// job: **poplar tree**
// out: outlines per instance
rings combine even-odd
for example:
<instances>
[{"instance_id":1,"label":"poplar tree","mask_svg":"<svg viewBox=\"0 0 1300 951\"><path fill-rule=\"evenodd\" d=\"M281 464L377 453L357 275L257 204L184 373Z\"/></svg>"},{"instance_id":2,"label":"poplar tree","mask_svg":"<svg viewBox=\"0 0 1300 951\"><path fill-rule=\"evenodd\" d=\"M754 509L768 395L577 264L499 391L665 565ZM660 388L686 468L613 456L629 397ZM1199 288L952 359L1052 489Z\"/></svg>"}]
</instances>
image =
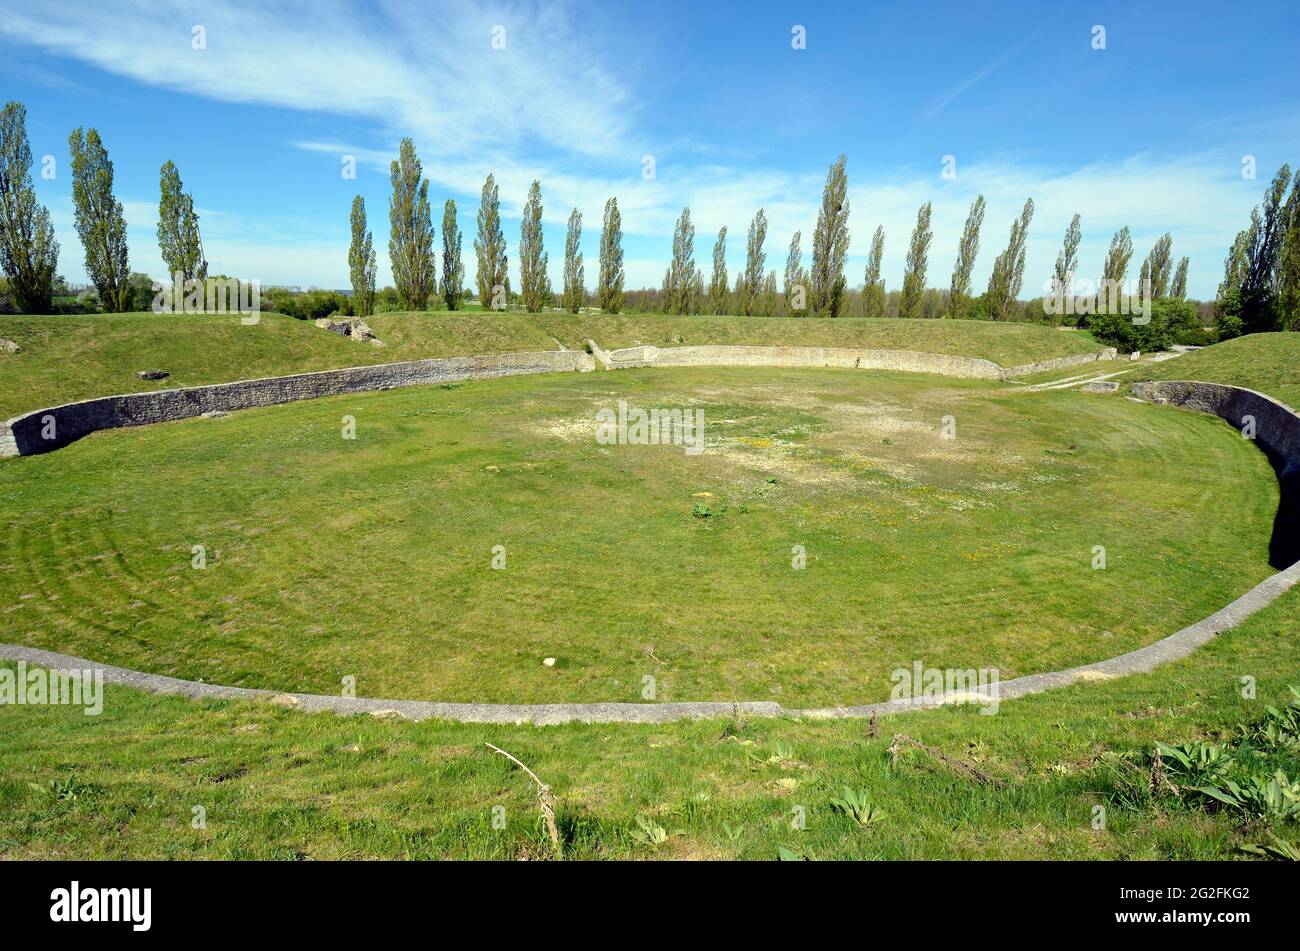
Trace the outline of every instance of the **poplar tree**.
<instances>
[{"instance_id":1,"label":"poplar tree","mask_svg":"<svg viewBox=\"0 0 1300 951\"><path fill-rule=\"evenodd\" d=\"M542 223L543 206L541 200L539 180L533 180L522 213L519 251L520 259L521 294L525 309L530 313L540 312L550 294L550 284L547 272L548 257L544 250Z\"/></svg>"},{"instance_id":2,"label":"poplar tree","mask_svg":"<svg viewBox=\"0 0 1300 951\"><path fill-rule=\"evenodd\" d=\"M829 168L813 241L809 296L810 311L817 316L838 317L843 309L846 283L843 271L849 240L847 224L849 212L845 167L847 158L842 154Z\"/></svg>"},{"instance_id":3,"label":"poplar tree","mask_svg":"<svg viewBox=\"0 0 1300 951\"><path fill-rule=\"evenodd\" d=\"M1000 320L1006 319L1021 290L1025 263L1027 236L1034 209L1033 199L1028 198L1019 217L1013 221L1007 248L995 261L987 289L987 307L990 318Z\"/></svg>"},{"instance_id":4,"label":"poplar tree","mask_svg":"<svg viewBox=\"0 0 1300 951\"><path fill-rule=\"evenodd\" d=\"M1252 224L1250 228L1240 231L1229 250L1225 259L1223 281L1220 283L1216 297L1216 311L1221 315L1237 305L1233 302L1237 301L1240 288L1245 276L1248 252L1253 240L1253 233L1258 225L1258 209L1252 211Z\"/></svg>"},{"instance_id":5,"label":"poplar tree","mask_svg":"<svg viewBox=\"0 0 1300 951\"><path fill-rule=\"evenodd\" d=\"M724 225L720 230L713 249L713 267L712 276L708 291L709 306L710 312L714 315L724 315L727 311L728 287L728 279L725 256L726 252L726 243L727 229Z\"/></svg>"},{"instance_id":6,"label":"poplar tree","mask_svg":"<svg viewBox=\"0 0 1300 951\"><path fill-rule=\"evenodd\" d=\"M772 317L776 316L779 297L777 286L777 278L775 269L770 269L764 279L757 309L760 316L767 317Z\"/></svg>"},{"instance_id":7,"label":"poplar tree","mask_svg":"<svg viewBox=\"0 0 1300 951\"><path fill-rule=\"evenodd\" d=\"M1300 174L1296 175L1293 185L1291 195L1286 207L1286 228L1281 245L1277 270L1278 300L1278 315L1281 328L1288 330L1300 330Z\"/></svg>"},{"instance_id":8,"label":"poplar tree","mask_svg":"<svg viewBox=\"0 0 1300 951\"><path fill-rule=\"evenodd\" d=\"M1076 212L1065 234L1062 250L1057 256L1053 278L1053 296L1062 298L1071 293L1075 274L1078 266L1078 248L1081 242L1081 216Z\"/></svg>"},{"instance_id":9,"label":"poplar tree","mask_svg":"<svg viewBox=\"0 0 1300 951\"><path fill-rule=\"evenodd\" d=\"M351 241L348 256L351 282L353 293L352 302L355 315L360 318L365 318L373 314L377 264L373 243L373 235L367 228L367 220L363 196L357 195L353 200L351 212Z\"/></svg>"},{"instance_id":10,"label":"poplar tree","mask_svg":"<svg viewBox=\"0 0 1300 951\"><path fill-rule=\"evenodd\" d=\"M863 297L864 317L884 317L886 297L884 283L881 276L885 235L883 225L879 225L874 233L866 267Z\"/></svg>"},{"instance_id":11,"label":"poplar tree","mask_svg":"<svg viewBox=\"0 0 1300 951\"><path fill-rule=\"evenodd\" d=\"M194 211L192 194L183 191L183 183L175 164L169 160L160 169L160 205L157 232L161 256L168 270L169 279L180 283L175 292L180 293L185 284L193 280L204 282L207 277L207 263L204 257L197 215Z\"/></svg>"},{"instance_id":12,"label":"poplar tree","mask_svg":"<svg viewBox=\"0 0 1300 951\"><path fill-rule=\"evenodd\" d=\"M697 272L693 257L693 246L695 230L691 220L689 207L684 207L674 230L673 254L669 275L670 308L668 312L674 314L686 314L692 312Z\"/></svg>"},{"instance_id":13,"label":"poplar tree","mask_svg":"<svg viewBox=\"0 0 1300 951\"><path fill-rule=\"evenodd\" d=\"M1172 271L1172 236L1167 233L1156 241L1145 262L1146 276L1151 280L1151 295L1153 299L1167 297Z\"/></svg>"},{"instance_id":14,"label":"poplar tree","mask_svg":"<svg viewBox=\"0 0 1300 951\"><path fill-rule=\"evenodd\" d=\"M616 198L612 197L605 203L600 249L599 272L597 295L597 304L604 313L617 314L622 308L624 279L621 220Z\"/></svg>"},{"instance_id":15,"label":"poplar tree","mask_svg":"<svg viewBox=\"0 0 1300 951\"><path fill-rule=\"evenodd\" d=\"M456 311L464 308L465 278L462 251L463 236L457 222L457 208L454 200L448 198L445 202L442 229L443 238L442 275L441 291L444 303L449 311Z\"/></svg>"},{"instance_id":16,"label":"poplar tree","mask_svg":"<svg viewBox=\"0 0 1300 951\"><path fill-rule=\"evenodd\" d=\"M932 203L928 202L920 207L908 251L899 308L899 316L907 318L919 316L920 303L925 286L925 279L929 247L932 239L931 222Z\"/></svg>"},{"instance_id":17,"label":"poplar tree","mask_svg":"<svg viewBox=\"0 0 1300 951\"><path fill-rule=\"evenodd\" d=\"M480 207L477 218L478 236L474 243L477 262L476 280L479 299L484 309L492 308L495 297L495 289L500 287L502 295L502 310L508 303L510 294L506 245L500 222L498 187L493 175L489 173L482 190Z\"/></svg>"},{"instance_id":18,"label":"poplar tree","mask_svg":"<svg viewBox=\"0 0 1300 951\"><path fill-rule=\"evenodd\" d=\"M1107 293L1107 288L1113 286L1116 294L1120 293L1127 274L1127 270L1133 253L1133 247L1128 226L1126 224L1113 237L1104 264L1098 291L1099 297Z\"/></svg>"},{"instance_id":19,"label":"poplar tree","mask_svg":"<svg viewBox=\"0 0 1300 951\"><path fill-rule=\"evenodd\" d=\"M568 220L565 251L564 272L563 306L570 313L577 314L585 302L586 296L583 258L580 248L582 216L579 210L574 207Z\"/></svg>"},{"instance_id":20,"label":"poplar tree","mask_svg":"<svg viewBox=\"0 0 1300 951\"><path fill-rule=\"evenodd\" d=\"M801 232L797 230L792 237L785 268L783 288L785 314L792 317L796 312L805 314L807 306L807 287L802 281L803 271L802 267ZM795 291L796 287L801 288L804 299L801 306L796 309Z\"/></svg>"},{"instance_id":21,"label":"poplar tree","mask_svg":"<svg viewBox=\"0 0 1300 951\"><path fill-rule=\"evenodd\" d=\"M113 167L97 131L93 127L85 134L79 126L70 136L72 187L75 226L85 252L85 268L105 310L112 312L123 312L130 309L133 295L129 283L127 232L122 205L113 194Z\"/></svg>"},{"instance_id":22,"label":"poplar tree","mask_svg":"<svg viewBox=\"0 0 1300 951\"><path fill-rule=\"evenodd\" d=\"M1169 296L1173 299L1180 301L1185 299L1189 264L1188 256L1183 256L1180 260L1175 271Z\"/></svg>"},{"instance_id":23,"label":"poplar tree","mask_svg":"<svg viewBox=\"0 0 1300 951\"><path fill-rule=\"evenodd\" d=\"M1240 314L1246 333L1276 330L1281 324L1277 308L1279 296L1279 267L1286 238L1290 231L1288 216L1296 202L1283 203L1290 176L1290 166L1282 165L1265 195L1263 206L1253 214L1244 272L1239 291Z\"/></svg>"},{"instance_id":24,"label":"poplar tree","mask_svg":"<svg viewBox=\"0 0 1300 951\"><path fill-rule=\"evenodd\" d=\"M755 312L756 298L761 293L764 280L766 257L763 247L767 230L767 221L764 209L760 208L755 214L748 231L746 263L741 286L743 288L742 309L746 316L753 316Z\"/></svg>"},{"instance_id":25,"label":"poplar tree","mask_svg":"<svg viewBox=\"0 0 1300 951\"><path fill-rule=\"evenodd\" d=\"M30 173L31 153L25 127L25 107L17 101L9 101L0 112L0 266L7 279L20 312L37 314L49 312L52 305L52 291L59 250L48 211L44 206L37 203Z\"/></svg>"},{"instance_id":26,"label":"poplar tree","mask_svg":"<svg viewBox=\"0 0 1300 951\"><path fill-rule=\"evenodd\" d=\"M982 193L971 206L960 241L949 293L948 312L952 318L962 318L969 304L971 284L971 276L979 248L979 235L985 213L985 200Z\"/></svg>"},{"instance_id":27,"label":"poplar tree","mask_svg":"<svg viewBox=\"0 0 1300 951\"><path fill-rule=\"evenodd\" d=\"M404 307L413 310L424 310L436 288L433 249L434 232L428 198L428 179L423 179L421 166L412 139L404 138L401 143L399 158L391 163L390 176L393 191L390 201L390 258L395 287Z\"/></svg>"}]
</instances>

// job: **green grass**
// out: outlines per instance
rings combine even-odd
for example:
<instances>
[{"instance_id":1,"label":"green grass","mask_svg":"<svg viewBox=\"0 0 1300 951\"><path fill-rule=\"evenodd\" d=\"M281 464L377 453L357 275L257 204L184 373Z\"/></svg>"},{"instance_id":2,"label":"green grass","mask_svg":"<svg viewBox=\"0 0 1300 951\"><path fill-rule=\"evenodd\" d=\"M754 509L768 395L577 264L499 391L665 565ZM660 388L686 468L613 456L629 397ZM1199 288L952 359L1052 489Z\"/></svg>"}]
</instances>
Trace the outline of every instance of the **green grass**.
<instances>
[{"instance_id":1,"label":"green grass","mask_svg":"<svg viewBox=\"0 0 1300 951\"><path fill-rule=\"evenodd\" d=\"M293 318L267 313L256 326L242 326L236 316L135 314L43 317L0 315L0 338L13 340L22 348L18 354L0 353L0 419L63 402L115 394L314 371L348 366L472 354L585 347L589 336L610 349L644 342L670 346L675 342L730 344L852 346L923 350L985 358L1007 366L1097 349L1094 343L1042 327L984 322L910 320L805 320L693 317L678 318L500 314L438 312L376 314L368 321L385 347L360 344ZM160 381L140 380L138 370L167 370L172 376Z\"/></svg>"},{"instance_id":2,"label":"green grass","mask_svg":"<svg viewBox=\"0 0 1300 951\"><path fill-rule=\"evenodd\" d=\"M1065 333L1038 325L981 321L846 318L831 320L729 317L670 317L650 315L578 316L547 314L536 317L537 323L571 349L583 346L590 337L607 350L644 344L664 347L692 344L853 347L923 351L987 359L1006 367L1100 350L1101 346L1089 337Z\"/></svg>"},{"instance_id":3,"label":"green grass","mask_svg":"<svg viewBox=\"0 0 1300 951\"><path fill-rule=\"evenodd\" d=\"M478 353L556 349L556 343L524 316L475 314L472 318L440 312L416 315L378 314L368 321L386 347L358 343L294 318L265 312L257 325L243 326L236 315L173 315L133 314L46 317L0 316L0 338L13 339L22 349L16 354L0 353L0 420L34 409L75 400L122 393L223 382L360 365ZM172 376L160 381L140 380L138 370L167 370Z\"/></svg>"},{"instance_id":4,"label":"green grass","mask_svg":"<svg viewBox=\"0 0 1300 951\"><path fill-rule=\"evenodd\" d=\"M781 847L820 859L1234 859L1242 844L1266 841L1267 825L1248 825L1172 796L1143 796L1146 754L1156 743L1230 737L1236 725L1287 699L1286 683L1300 683L1294 632L1300 624L1300 592L1295 592L1184 660L1147 674L1074 687L1004 703L993 717L962 707L883 718L874 738L863 721L719 720L658 726L498 727L311 715L255 704L197 702L108 687L103 715L91 718L70 707L0 707L0 856L7 858L534 858L549 855L530 780L483 745L490 741L518 757L554 788L566 858L776 858ZM901 731L1008 782L1004 788L980 785L911 750L892 766L887 747ZM863 830L830 807L845 785L866 791L886 817ZM656 848L638 840L638 818L663 828L668 837ZM1240 696L1242 676L1258 678L1257 700ZM1296 824L1278 823L1272 831L1294 843L1300 836ZM795 806L804 807L806 829L791 828ZM491 825L495 806L505 807L505 829ZM206 811L206 828L192 828L195 806ZM1106 809L1104 829L1091 827L1096 806Z\"/></svg>"},{"instance_id":5,"label":"green grass","mask_svg":"<svg viewBox=\"0 0 1300 951\"><path fill-rule=\"evenodd\" d=\"M777 684L779 701L881 697L880 673L908 651L933 665L1006 661L1003 676L1127 650L1220 606L1262 575L1276 489L1266 462L1212 418L1066 391L1027 393L988 384L840 371L698 370L504 380L325 400L90 437L59 452L0 464L0 625L4 638L228 682L337 688L338 672L356 673L361 694L386 683L407 696L465 688L640 700L610 665L659 677L661 701ZM1221 741L1300 681L1298 591L1188 657L1153 672L1005 702L992 717L959 707L883 718L874 737L863 721L725 720L652 726L501 727L308 715L259 704L195 702L109 687L101 717L66 707L0 706L0 858L537 858L549 855L530 781L482 744L489 741L517 755L554 788L565 858L776 858L780 850L823 859L1233 859L1270 832L1297 844L1297 825L1252 823L1146 787L1147 754L1156 742ZM70 339L27 318L0 318L0 335L30 346L15 358L0 353L0 407L19 409L130 388L159 337L156 327L120 349L96 322ZM623 396L642 406L700 401L713 450L698 458L648 446L599 450L582 432L592 409ZM197 383L307 369L297 349L306 325L265 322L279 342L267 348L214 332L227 348L199 346L189 328L164 328L165 348ZM1269 335L1220 345L1148 371L1246 385L1296 404L1292 338ZM372 321L399 348L480 345L482 325ZM902 731L1006 782L981 785L912 750L891 765L890 738ZM831 806L845 785L864 792L886 817L862 829ZM495 318L505 350L541 325ZM808 545L808 571L788 570L791 538ZM489 549L504 534L507 571L488 570ZM958 440L935 442L938 418L956 416ZM210 569L188 568L195 541L209 542ZM359 346L321 334L333 353L352 363ZM1108 570L1088 570L1091 544L1108 546ZM358 440L337 439L342 414L357 416ZM646 824L666 832L658 847L638 835ZM1242 698L1243 677L1258 680L1258 699Z\"/></svg>"},{"instance_id":6,"label":"green grass","mask_svg":"<svg viewBox=\"0 0 1300 951\"><path fill-rule=\"evenodd\" d=\"M640 700L644 676L656 677L658 700L776 700L789 707L887 699L891 672L919 660L932 667L998 667L1003 678L1098 660L1151 642L1217 609L1271 573L1265 557L1278 491L1266 459L1213 418L1069 391L1031 394L990 383L855 371L738 369L628 371L510 379L341 397L95 435L57 452L0 465L0 611L10 640L194 680L329 694L350 674L362 696L505 702ZM695 457L673 447L597 445L594 414L622 397L641 407L702 407L709 450ZM490 570L493 545L506 546L507 570ZM191 569L192 545L206 546L209 567ZM808 569L791 569L792 546L805 546ZM357 440L339 437L343 416L356 417ZM1091 569L1094 545L1106 546L1107 570ZM956 440L938 436L946 415L957 420Z\"/></svg>"},{"instance_id":7,"label":"green grass","mask_svg":"<svg viewBox=\"0 0 1300 951\"><path fill-rule=\"evenodd\" d=\"M1132 380L1193 380L1241 386L1261 391L1295 408L1300 407L1300 333L1279 332L1254 334L1225 341L1164 363L1152 364L1137 371L1128 378Z\"/></svg>"}]
</instances>

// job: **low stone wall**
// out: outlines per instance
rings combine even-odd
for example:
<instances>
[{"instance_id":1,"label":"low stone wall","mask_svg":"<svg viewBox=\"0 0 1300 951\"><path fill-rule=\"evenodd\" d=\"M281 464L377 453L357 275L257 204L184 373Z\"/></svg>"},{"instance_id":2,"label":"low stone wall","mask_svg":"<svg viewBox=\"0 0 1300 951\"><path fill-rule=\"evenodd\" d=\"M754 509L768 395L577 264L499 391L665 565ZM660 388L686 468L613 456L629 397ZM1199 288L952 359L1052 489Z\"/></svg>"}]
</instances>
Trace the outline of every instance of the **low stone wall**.
<instances>
[{"instance_id":1,"label":"low stone wall","mask_svg":"<svg viewBox=\"0 0 1300 951\"><path fill-rule=\"evenodd\" d=\"M1270 548L1270 561L1276 567L1285 567L1300 560L1300 417L1288 406L1264 394L1249 389L1221 384L1192 381L1158 381L1132 384L1131 391L1134 396L1154 402L1175 405L1217 416L1252 438L1267 454L1277 473L1280 489L1280 501Z\"/></svg>"},{"instance_id":2,"label":"low stone wall","mask_svg":"<svg viewBox=\"0 0 1300 951\"><path fill-rule=\"evenodd\" d=\"M1116 348L1107 348L1099 352L1075 355L1027 364L1005 369L1002 374L1003 378L1011 378L1087 364L1099 361L1107 361L1114 360L1118 354Z\"/></svg>"},{"instance_id":3,"label":"low stone wall","mask_svg":"<svg viewBox=\"0 0 1300 951\"><path fill-rule=\"evenodd\" d=\"M10 419L0 430L0 455L29 455L57 449L98 430L178 420L212 412L223 412L335 395L434 383L540 373L594 370L593 357L582 351L544 351L536 352L445 358L349 368L196 387L153 391L98 398L35 411Z\"/></svg>"},{"instance_id":4,"label":"low stone wall","mask_svg":"<svg viewBox=\"0 0 1300 951\"><path fill-rule=\"evenodd\" d=\"M825 367L889 370L981 379L1000 379L1003 371L996 363L982 359L911 351L847 348L737 346L700 345L663 348L644 346L610 351L606 356L612 368L640 366L673 367L714 366Z\"/></svg>"},{"instance_id":5,"label":"low stone wall","mask_svg":"<svg viewBox=\"0 0 1300 951\"><path fill-rule=\"evenodd\" d=\"M212 412L222 412L341 394L450 381L536 373L581 371L652 366L679 367L710 366L822 367L885 370L963 378L995 380L1115 357L1114 349L1007 369L985 359L912 351L847 348L734 346L635 347L606 351L590 340L592 353L568 350L458 357L358 367L213 385L105 397L34 411L0 424L0 456L28 455L54 450L99 430L177 420Z\"/></svg>"}]
</instances>

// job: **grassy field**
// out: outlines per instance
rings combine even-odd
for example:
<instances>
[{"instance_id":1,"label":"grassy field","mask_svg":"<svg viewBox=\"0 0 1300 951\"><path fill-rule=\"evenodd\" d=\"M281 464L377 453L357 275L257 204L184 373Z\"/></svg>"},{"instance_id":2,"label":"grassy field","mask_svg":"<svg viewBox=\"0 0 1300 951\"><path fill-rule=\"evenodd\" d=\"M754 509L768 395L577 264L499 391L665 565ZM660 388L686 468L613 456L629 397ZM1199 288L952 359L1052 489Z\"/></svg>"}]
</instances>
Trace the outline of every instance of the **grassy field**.
<instances>
[{"instance_id":1,"label":"grassy field","mask_svg":"<svg viewBox=\"0 0 1300 951\"><path fill-rule=\"evenodd\" d=\"M1300 407L1300 334L1289 332L1251 334L1229 340L1180 357L1167 363L1154 364L1136 371L1127 378L1133 380L1160 380L1171 379L1194 380L1242 386L1258 390L1276 398L1294 408Z\"/></svg>"},{"instance_id":2,"label":"grassy field","mask_svg":"<svg viewBox=\"0 0 1300 951\"><path fill-rule=\"evenodd\" d=\"M1155 640L1217 609L1272 572L1265 557L1278 491L1266 459L1215 419L1065 390L1030 394L991 383L848 371L728 368L519 378L333 398L93 436L58 452L0 464L0 611L11 640L187 679L331 694L351 675L361 696L504 702L639 700L645 675L657 679L657 700L777 700L787 707L886 700L894 668L998 666L1004 678L1101 659ZM702 408L708 449L696 457L670 446L598 446L595 413L623 398L640 407ZM507 569L490 569L493 546L506 546ZM357 439L341 439L342 417L356 417ZM207 569L191 568L192 546L205 546ZM793 545L805 546L807 569L791 568ZM1107 569L1091 568L1094 545L1106 547ZM957 439L940 438L943 417L955 418Z\"/></svg>"},{"instance_id":3,"label":"grassy field","mask_svg":"<svg viewBox=\"0 0 1300 951\"><path fill-rule=\"evenodd\" d=\"M1296 823L1248 821L1148 787L1149 752L1157 741L1219 740L1289 696L1285 685L1300 682L1294 633L1300 625L1300 592L1295 592L1179 663L1109 683L1092 683L1005 703L993 717L962 707L884 718L875 737L863 721L721 720L666 726L497 727L310 715L244 703L200 703L108 687L103 715L89 718L73 707L0 707L0 857L13 858L233 858L254 859L409 858L549 858L531 781L483 744L490 742L516 755L553 787L565 858L776 858L782 853L822 859L1243 859L1242 845L1300 840ZM1006 783L983 785L912 749L892 765L887 748L901 731ZM885 815L862 827L831 806L845 785L866 794ZM1258 697L1242 698L1241 677L1258 677ZM805 812L805 829L791 828L797 806ZM504 829L493 828L494 807L504 808ZM1097 806L1105 809L1104 828L1093 828ZM194 828L195 807L204 809L205 825ZM1300 772L1292 752L1290 775Z\"/></svg>"},{"instance_id":4,"label":"grassy field","mask_svg":"<svg viewBox=\"0 0 1300 951\"><path fill-rule=\"evenodd\" d=\"M162 316L143 314L41 317L0 316L0 338L11 339L22 348L17 354L0 353L0 419L57 403L106 395L289 374L351 366L465 354L556 349L556 343L523 316L475 314L472 319L444 313L413 315L377 315L369 321L385 348L359 343L293 318L267 312L255 326L243 326L235 315ZM138 370L166 370L171 377L158 381L140 380Z\"/></svg>"},{"instance_id":5,"label":"grassy field","mask_svg":"<svg viewBox=\"0 0 1300 951\"><path fill-rule=\"evenodd\" d=\"M1157 638L1221 605L1262 577L1277 488L1264 458L1210 417L1086 394L877 373L719 369L513 379L345 397L92 436L57 453L0 463L0 626L6 639L213 681L338 693L340 676L356 675L359 693L452 699L640 699L641 676L656 676L659 699L776 699L788 706L884 698L891 666L999 664L1005 677L1110 655ZM194 702L108 687L103 715L88 718L78 708L0 705L0 858L552 858L530 781L484 743L517 755L555 790L563 858L1240 859L1245 846L1300 839L1296 821L1252 819L1149 784L1155 742L1227 742L1300 683L1300 590L1183 660L1150 673L1006 702L990 717L968 706L862 721L726 719L655 726L496 727L303 714L262 704ZM442 315L376 317L371 326L393 346L372 351L292 320L263 318L271 337L250 345L218 326L142 327L142 318L72 318L77 343L29 318L0 318L0 334L25 346L17 357L0 353L0 415L60 400L146 386L133 373L171 359L191 383L458 352L554 347L568 319ZM1293 337L1270 335L1226 343L1134 374L1240 383L1297 404ZM704 408L708 451L694 458L673 447L596 446L592 413L622 397L637 405ZM731 335L728 319L703 318L654 342L828 343L835 340L693 339L692 325ZM887 752L901 731L991 776L984 784L915 749ZM882 816L864 827L834 806L846 786L872 801ZM626 346L662 318L620 319L599 343ZM1294 747L1268 763L1300 776ZM808 569L790 570L790 545L806 545ZM936 438L943 415L956 417L957 440ZM191 569L192 544L207 545L209 568ZM1107 570L1090 569L1092 545L1107 546ZM357 440L340 440L342 415L356 416ZM496 543L509 552L504 572L487 567ZM844 341L960 353L957 347ZM1242 697L1242 677L1258 680L1257 698Z\"/></svg>"},{"instance_id":6,"label":"grassy field","mask_svg":"<svg viewBox=\"0 0 1300 951\"><path fill-rule=\"evenodd\" d=\"M681 318L498 314L478 312L378 314L368 320L384 347L357 343L303 321L267 312L256 326L241 326L237 317L225 315L158 316L150 314L37 317L0 315L0 339L11 339L22 348L15 354L0 352L0 419L59 403L105 395L314 371L348 366L481 353L584 348L588 337L607 347L676 342L734 344L856 346L922 350L985 358L1008 366L1096 349L1095 343L1037 326L961 321L825 320L689 317ZM172 375L161 381L140 380L137 372L162 369Z\"/></svg>"}]
</instances>

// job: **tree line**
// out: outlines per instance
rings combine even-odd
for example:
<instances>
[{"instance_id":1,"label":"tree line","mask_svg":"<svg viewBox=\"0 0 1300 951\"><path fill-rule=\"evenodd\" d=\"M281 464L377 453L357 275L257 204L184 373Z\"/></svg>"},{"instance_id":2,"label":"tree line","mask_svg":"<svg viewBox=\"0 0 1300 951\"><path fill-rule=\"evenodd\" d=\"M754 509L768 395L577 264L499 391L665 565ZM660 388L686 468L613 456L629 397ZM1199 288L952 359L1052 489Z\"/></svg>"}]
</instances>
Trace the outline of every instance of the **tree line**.
<instances>
[{"instance_id":1,"label":"tree line","mask_svg":"<svg viewBox=\"0 0 1300 951\"><path fill-rule=\"evenodd\" d=\"M1027 241L1035 210L1031 197L1010 224L1006 245L996 256L984 291L976 296L971 284L987 208L983 194L969 208L947 290L927 284L932 237L932 202L921 204L907 246L901 288L888 291L881 275L886 238L882 225L873 234L861 288L850 288L844 272L849 241L846 159L842 154L828 169L807 267L799 230L791 236L780 285L765 248L769 227L764 208L757 209L747 229L745 266L729 281L726 226L715 236L709 279L695 261L695 230L689 206L682 209L674 229L671 259L660 287L625 292L621 216L614 196L604 204L595 290L588 294L581 244L583 214L575 206L568 217L560 291L552 289L542 229L541 182L533 181L523 207L518 245L520 289L511 289L497 182L489 173L481 191L475 240L476 290L468 290L455 200L443 203L441 254L436 253L428 184L411 138L405 138L390 168L389 243L393 288L377 289L377 255L362 196L352 200L348 260L353 297L345 306L367 317L382 299L405 309L462 309L472 295L484 309L560 307L574 314L591 304L607 313L634 310L679 314L814 317L944 317L969 319L1070 321L1114 336L1115 303L1125 304L1135 247L1127 225L1113 235L1096 287L1076 295L1081 215L1073 215L1043 296L1022 302ZM1300 329L1300 179L1284 164L1229 250L1213 311L1221 338L1263 330ZM18 311L50 312L60 251L47 208L36 202L23 104L11 100L0 111L0 264ZM130 272L123 205L114 196L112 163L97 130L77 128L69 137L75 227L84 251L85 268L104 311L146 310L153 293L148 275ZM157 242L171 282L183 286L209 277L197 212L175 164L169 160L161 166ZM1186 255L1174 263L1172 235L1160 236L1140 265L1136 289L1156 301L1185 302L1189 264ZM1181 307L1177 319L1190 325L1199 319Z\"/></svg>"},{"instance_id":2,"label":"tree line","mask_svg":"<svg viewBox=\"0 0 1300 951\"><path fill-rule=\"evenodd\" d=\"M26 130L26 109L21 103L10 101L0 111L0 265L10 294L21 313L49 313L53 308L53 291L61 282L56 273L60 249L47 209L36 201L31 175L32 157ZM114 168L97 129L78 128L69 135L74 226L84 251L84 267L104 311L117 312L148 309L154 297L153 283L148 275L130 272L124 208L114 195ZM205 281L208 275L192 194L186 192L175 164L169 160L160 168L160 196L157 235L161 256L172 278L182 284Z\"/></svg>"},{"instance_id":3,"label":"tree line","mask_svg":"<svg viewBox=\"0 0 1300 951\"><path fill-rule=\"evenodd\" d=\"M429 185L411 138L405 138L390 168L389 251L396 300L403 309L423 310L436 300L449 311L462 310L469 295L465 282L461 233L454 199L445 200L442 222L441 281L434 249L435 233L428 194ZM523 208L519 244L520 289L513 294L508 271L507 243L501 225L499 190L493 174L488 175L482 188L474 243L477 299L484 309L504 310L517 299L528 312L538 312L557 301L551 284L542 228L543 205L539 181L533 181ZM604 205L595 301L605 313L619 313L624 304L624 277L621 217L615 197ZM359 194L353 199L349 256L353 312L362 318L371 315L376 303L376 255L367 222L364 199ZM575 206L568 217L562 287L558 305L575 314L588 304L584 259L580 249L583 215Z\"/></svg>"}]
</instances>

